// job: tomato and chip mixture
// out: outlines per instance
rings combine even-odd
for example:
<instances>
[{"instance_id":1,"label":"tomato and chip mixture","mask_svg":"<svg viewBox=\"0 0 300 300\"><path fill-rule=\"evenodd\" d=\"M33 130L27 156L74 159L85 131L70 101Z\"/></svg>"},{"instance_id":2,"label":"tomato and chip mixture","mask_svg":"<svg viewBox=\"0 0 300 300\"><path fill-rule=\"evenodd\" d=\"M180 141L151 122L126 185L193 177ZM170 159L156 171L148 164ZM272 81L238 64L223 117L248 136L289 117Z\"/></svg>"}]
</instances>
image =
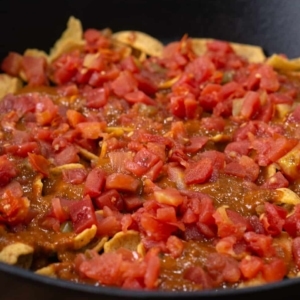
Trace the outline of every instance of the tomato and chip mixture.
<instances>
[{"instance_id":1,"label":"tomato and chip mixture","mask_svg":"<svg viewBox=\"0 0 300 300\"><path fill-rule=\"evenodd\" d=\"M193 291L254 286L299 276L300 264L300 64L298 59L290 60L282 54L265 57L261 48L209 39L199 39L183 36L181 40L165 45L145 33L128 31L113 33L109 30L83 29L79 20L71 16L65 31L48 54L37 49L28 49L23 54L12 52L2 61L0 83L0 261L28 269L38 274L88 284L143 290Z\"/></svg>"}]
</instances>

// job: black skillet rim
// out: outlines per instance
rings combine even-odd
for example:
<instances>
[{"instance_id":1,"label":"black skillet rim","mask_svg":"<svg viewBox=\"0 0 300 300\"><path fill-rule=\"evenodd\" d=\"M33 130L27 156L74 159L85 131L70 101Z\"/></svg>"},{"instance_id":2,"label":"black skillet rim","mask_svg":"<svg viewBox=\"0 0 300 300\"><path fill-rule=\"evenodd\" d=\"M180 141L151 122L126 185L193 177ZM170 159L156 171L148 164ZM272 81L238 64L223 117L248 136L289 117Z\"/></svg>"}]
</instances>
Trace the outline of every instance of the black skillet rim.
<instances>
[{"instance_id":1,"label":"black skillet rim","mask_svg":"<svg viewBox=\"0 0 300 300\"><path fill-rule=\"evenodd\" d=\"M141 291L129 290L118 288L97 286L89 284L78 283L66 280L58 279L42 275L36 274L31 271L27 270L0 262L0 272L1 272L31 281L34 284L44 284L50 287L55 287L64 289L65 291L70 290L85 293L88 295L94 295L126 298L130 297L130 299L146 299L159 297L159 299L163 299L172 298L176 299L181 298L189 298L187 299L198 297L208 298L233 296L254 295L271 291L276 293L276 290L282 290L293 286L300 285L300 277L287 279L272 283L264 284L259 286L247 287L238 289L208 290L191 292L181 291L176 292L172 291L161 291L157 290Z\"/></svg>"}]
</instances>

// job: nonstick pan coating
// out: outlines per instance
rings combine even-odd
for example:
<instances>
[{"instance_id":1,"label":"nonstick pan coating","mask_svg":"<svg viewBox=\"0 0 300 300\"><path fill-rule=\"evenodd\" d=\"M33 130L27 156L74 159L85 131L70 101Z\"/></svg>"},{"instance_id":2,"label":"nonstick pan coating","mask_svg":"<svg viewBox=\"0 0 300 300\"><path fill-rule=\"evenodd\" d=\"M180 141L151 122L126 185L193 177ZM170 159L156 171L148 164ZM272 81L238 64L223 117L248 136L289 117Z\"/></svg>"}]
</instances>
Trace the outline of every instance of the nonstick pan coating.
<instances>
[{"instance_id":1,"label":"nonstick pan coating","mask_svg":"<svg viewBox=\"0 0 300 300\"><path fill-rule=\"evenodd\" d=\"M64 29L69 16L73 15L81 20L84 28L103 28L108 27L115 31L128 29L144 31L166 42L179 39L186 33L194 37L209 37L236 42L261 45L267 54L278 53L286 53L291 59L300 55L300 1L294 0L270 0L266 1L258 0L142 0L111 0L107 1L87 0L59 0L46 1L0 0L0 60L10 51L22 52L27 48L38 48L48 51ZM300 296L300 278L262 286L238 290L212 291L189 293L153 292L136 292L90 286L39 276L28 271L6 265L0 263L0 275L1 299L40 299L45 300L56 299L73 300L90 299L177 299L252 299L256 297L267 297L274 300L285 299Z\"/></svg>"}]
</instances>

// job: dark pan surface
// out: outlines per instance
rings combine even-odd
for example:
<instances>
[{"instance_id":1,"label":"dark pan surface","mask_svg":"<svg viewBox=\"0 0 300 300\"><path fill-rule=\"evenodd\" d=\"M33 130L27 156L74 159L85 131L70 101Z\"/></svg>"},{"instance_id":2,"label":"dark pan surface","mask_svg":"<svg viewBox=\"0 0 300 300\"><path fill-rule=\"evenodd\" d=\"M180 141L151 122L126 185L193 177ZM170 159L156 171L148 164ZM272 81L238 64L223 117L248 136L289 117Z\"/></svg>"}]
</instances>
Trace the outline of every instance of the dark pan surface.
<instances>
[{"instance_id":1,"label":"dark pan surface","mask_svg":"<svg viewBox=\"0 0 300 300\"><path fill-rule=\"evenodd\" d=\"M71 14L82 21L84 28L102 28L109 27L114 31L129 29L144 31L166 42L179 39L186 33L194 37L210 37L237 42L261 45L267 54L278 53L285 53L291 58L300 56L300 1L296 0L159 0L112 0L106 1L98 0L55 0L49 1L25 0L0 0L0 60L10 51L22 52L27 48L39 48L48 51L64 29L68 18ZM209 291L194 293L136 292L82 285L35 275L31 272L8 266L0 263L0 300L37 299L47 300L54 299L74 300L115 299L242 299L244 300L267 297L273 300L291 299L300 295L300 279L288 280L260 287L237 290L216 291Z\"/></svg>"}]
</instances>

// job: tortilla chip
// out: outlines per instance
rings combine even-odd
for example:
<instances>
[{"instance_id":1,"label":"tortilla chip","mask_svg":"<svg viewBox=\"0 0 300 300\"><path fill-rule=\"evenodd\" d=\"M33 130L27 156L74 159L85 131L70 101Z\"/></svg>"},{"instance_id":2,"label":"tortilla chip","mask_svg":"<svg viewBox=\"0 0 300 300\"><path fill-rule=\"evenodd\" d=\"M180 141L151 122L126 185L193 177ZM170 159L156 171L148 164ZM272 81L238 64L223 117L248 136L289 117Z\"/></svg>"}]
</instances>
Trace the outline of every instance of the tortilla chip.
<instances>
[{"instance_id":1,"label":"tortilla chip","mask_svg":"<svg viewBox=\"0 0 300 300\"><path fill-rule=\"evenodd\" d=\"M116 40L112 40L112 46L114 50L119 51L120 55L121 53L122 58L128 57L128 56L132 54L132 48L130 46L126 45L123 43L119 42Z\"/></svg>"},{"instance_id":2,"label":"tortilla chip","mask_svg":"<svg viewBox=\"0 0 300 300\"><path fill-rule=\"evenodd\" d=\"M257 46L244 44L234 43L230 43L236 54L246 58L249 62L254 63L260 63L265 61L266 57L264 53L262 48ZM207 50L206 44L209 42L213 41L215 39L205 38L192 38L192 43L194 52L199 56L199 55L203 55Z\"/></svg>"},{"instance_id":3,"label":"tortilla chip","mask_svg":"<svg viewBox=\"0 0 300 300\"><path fill-rule=\"evenodd\" d=\"M55 264L51 264L47 266L37 270L37 271L34 272L37 274L42 275L54 278L57 278L56 271L56 269Z\"/></svg>"},{"instance_id":4,"label":"tortilla chip","mask_svg":"<svg viewBox=\"0 0 300 300\"><path fill-rule=\"evenodd\" d=\"M144 257L146 254L146 250L144 244L141 242L140 242L137 247L137 253L142 257Z\"/></svg>"},{"instance_id":5,"label":"tortilla chip","mask_svg":"<svg viewBox=\"0 0 300 300\"><path fill-rule=\"evenodd\" d=\"M79 163L71 163L69 164L65 164L60 166L54 167L50 169L50 173L57 174L61 173L63 170L78 169L83 169L85 168L84 165L83 165Z\"/></svg>"},{"instance_id":6,"label":"tortilla chip","mask_svg":"<svg viewBox=\"0 0 300 300\"><path fill-rule=\"evenodd\" d=\"M270 178L276 174L278 166L277 168L276 164L272 163L274 164L271 164L264 168L264 172L263 170L265 178Z\"/></svg>"},{"instance_id":7,"label":"tortilla chip","mask_svg":"<svg viewBox=\"0 0 300 300\"><path fill-rule=\"evenodd\" d=\"M47 53L41 50L37 49L26 49L23 55L26 56L38 57L42 57L46 59L47 63L49 61L49 57Z\"/></svg>"},{"instance_id":8,"label":"tortilla chip","mask_svg":"<svg viewBox=\"0 0 300 300\"><path fill-rule=\"evenodd\" d=\"M32 193L35 197L35 199L39 199L42 195L43 187L43 181L42 183L43 176L39 174L39 175L36 176L33 182L32 189Z\"/></svg>"},{"instance_id":9,"label":"tortilla chip","mask_svg":"<svg viewBox=\"0 0 300 300\"><path fill-rule=\"evenodd\" d=\"M295 205L300 204L300 198L296 193L291 190L287 188L279 188L275 190L275 195L273 199L276 203L285 204Z\"/></svg>"},{"instance_id":10,"label":"tortilla chip","mask_svg":"<svg viewBox=\"0 0 300 300\"><path fill-rule=\"evenodd\" d=\"M299 154L300 148L300 144L298 144L276 162L279 166L281 171L285 174L290 178L295 180L299 178L299 174L300 158Z\"/></svg>"},{"instance_id":11,"label":"tortilla chip","mask_svg":"<svg viewBox=\"0 0 300 300\"><path fill-rule=\"evenodd\" d=\"M108 241L108 237L104 237L91 249L93 250L97 252L103 251L102 250L103 248L105 243Z\"/></svg>"},{"instance_id":12,"label":"tortilla chip","mask_svg":"<svg viewBox=\"0 0 300 300\"><path fill-rule=\"evenodd\" d=\"M15 265L26 268L29 268L32 262L32 255L34 251L34 248L26 244L17 242L18 243L11 244L3 248L1 252L0 253L0 261L11 265Z\"/></svg>"},{"instance_id":13,"label":"tortilla chip","mask_svg":"<svg viewBox=\"0 0 300 300\"><path fill-rule=\"evenodd\" d=\"M209 138L209 140L210 140L217 143L220 142L228 142L232 139L231 138L229 135L223 134L217 134L214 136Z\"/></svg>"},{"instance_id":14,"label":"tortilla chip","mask_svg":"<svg viewBox=\"0 0 300 300\"><path fill-rule=\"evenodd\" d=\"M96 161L98 160L98 156L87 150L78 146L79 154L80 154L85 158L91 161Z\"/></svg>"},{"instance_id":15,"label":"tortilla chip","mask_svg":"<svg viewBox=\"0 0 300 300\"><path fill-rule=\"evenodd\" d=\"M178 77L175 77L166 81L160 83L158 86L159 89L165 89L170 88L179 80L180 76L176 76Z\"/></svg>"},{"instance_id":16,"label":"tortilla chip","mask_svg":"<svg viewBox=\"0 0 300 300\"><path fill-rule=\"evenodd\" d=\"M82 25L80 21L81 20L76 19L75 17L71 16L68 21L66 30L63 32L59 40L57 40L55 44L51 50L50 49L49 61L52 62L64 53L70 52L71 51L75 49L80 49L84 46L85 42L83 39L83 34Z\"/></svg>"},{"instance_id":17,"label":"tortilla chip","mask_svg":"<svg viewBox=\"0 0 300 300\"><path fill-rule=\"evenodd\" d=\"M74 249L77 250L82 248L91 242L95 236L97 232L97 228L96 225L94 225L90 228L86 229L77 235L74 239Z\"/></svg>"},{"instance_id":18,"label":"tortilla chip","mask_svg":"<svg viewBox=\"0 0 300 300\"><path fill-rule=\"evenodd\" d=\"M140 51L148 55L153 56L159 57L163 54L162 53L164 47L162 43L158 40L147 34L139 31L121 31L113 34L112 37L115 40L126 45L131 46L131 47Z\"/></svg>"},{"instance_id":19,"label":"tortilla chip","mask_svg":"<svg viewBox=\"0 0 300 300\"><path fill-rule=\"evenodd\" d=\"M132 251L137 251L138 246L141 242L141 238L139 232L133 230L129 230L125 233L123 232L119 232L114 235L109 241L104 244L104 252L106 253L113 252L119 249L120 248L124 248L128 249Z\"/></svg>"},{"instance_id":20,"label":"tortilla chip","mask_svg":"<svg viewBox=\"0 0 300 300\"><path fill-rule=\"evenodd\" d=\"M0 74L0 99L1 99L8 94L13 94L17 92L18 90L22 88L22 82L19 78L13 77L9 75L5 74Z\"/></svg>"},{"instance_id":21,"label":"tortilla chip","mask_svg":"<svg viewBox=\"0 0 300 300\"><path fill-rule=\"evenodd\" d=\"M272 56L267 59L266 63L271 66L275 69L285 71L299 71L300 69L300 58L292 59L290 60L282 56L277 54L273 54Z\"/></svg>"}]
</instances>

